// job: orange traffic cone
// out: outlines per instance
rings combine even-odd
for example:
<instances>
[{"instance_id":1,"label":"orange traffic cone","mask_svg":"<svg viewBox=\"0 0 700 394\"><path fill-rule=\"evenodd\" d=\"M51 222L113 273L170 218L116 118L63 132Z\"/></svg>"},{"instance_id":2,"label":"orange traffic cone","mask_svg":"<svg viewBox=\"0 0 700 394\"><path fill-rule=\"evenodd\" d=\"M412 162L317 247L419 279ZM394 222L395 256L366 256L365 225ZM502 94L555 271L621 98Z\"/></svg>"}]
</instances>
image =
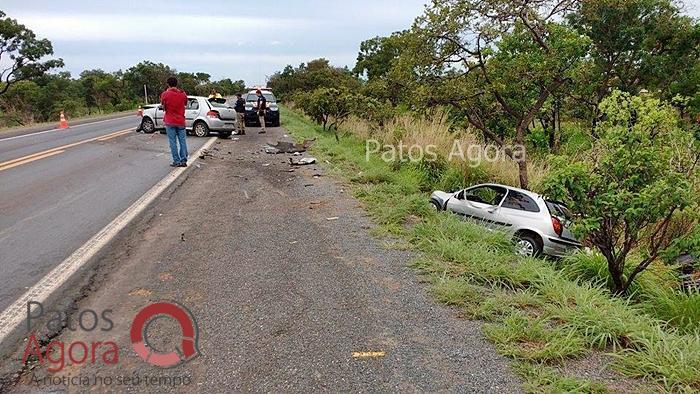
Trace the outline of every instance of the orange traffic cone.
<instances>
[{"instance_id":1,"label":"orange traffic cone","mask_svg":"<svg viewBox=\"0 0 700 394\"><path fill-rule=\"evenodd\" d=\"M137 112L137 116L142 117L144 112L141 106L139 106Z\"/></svg>"},{"instance_id":2,"label":"orange traffic cone","mask_svg":"<svg viewBox=\"0 0 700 394\"><path fill-rule=\"evenodd\" d=\"M61 129L65 129L69 128L69 126L63 111L61 111L60 114L60 121L59 128Z\"/></svg>"}]
</instances>

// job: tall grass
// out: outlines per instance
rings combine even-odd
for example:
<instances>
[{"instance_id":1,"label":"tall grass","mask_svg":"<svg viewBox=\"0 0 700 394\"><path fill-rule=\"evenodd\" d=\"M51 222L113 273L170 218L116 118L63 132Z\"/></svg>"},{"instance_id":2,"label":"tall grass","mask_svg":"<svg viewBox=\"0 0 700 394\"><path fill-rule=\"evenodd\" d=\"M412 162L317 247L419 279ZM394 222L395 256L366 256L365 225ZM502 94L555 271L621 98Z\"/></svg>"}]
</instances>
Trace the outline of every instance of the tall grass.
<instances>
[{"instance_id":1,"label":"tall grass","mask_svg":"<svg viewBox=\"0 0 700 394\"><path fill-rule=\"evenodd\" d=\"M429 118L415 117L409 114L397 115L382 128L376 126L358 117L352 117L341 125L345 133L363 140L376 140L384 145L397 146L401 143L407 151L411 146L420 147L425 151L428 147L437 154L443 170L452 170L456 174L465 174L460 178L464 181L478 182L486 180L519 187L519 178L517 164L503 153L503 150L487 142L470 128L457 130L453 129L445 113L438 111ZM534 157L528 163L528 171L531 188L536 189L547 172L546 161ZM460 186L466 186L463 181Z\"/></svg>"}]
</instances>

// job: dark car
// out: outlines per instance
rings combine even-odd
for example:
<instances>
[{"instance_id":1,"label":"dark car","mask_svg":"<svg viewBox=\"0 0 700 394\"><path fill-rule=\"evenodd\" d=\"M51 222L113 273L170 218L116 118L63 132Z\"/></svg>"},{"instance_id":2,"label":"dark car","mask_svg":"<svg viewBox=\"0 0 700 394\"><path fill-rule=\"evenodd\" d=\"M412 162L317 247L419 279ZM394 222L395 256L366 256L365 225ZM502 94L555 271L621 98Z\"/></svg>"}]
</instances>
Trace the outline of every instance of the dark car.
<instances>
[{"instance_id":1,"label":"dark car","mask_svg":"<svg viewBox=\"0 0 700 394\"><path fill-rule=\"evenodd\" d=\"M267 101L267 109L265 119L266 126L276 127L280 127L280 116L276 98L270 90L263 90L262 92ZM246 102L245 120L246 126L260 126L260 123L256 107L258 98L256 94L256 91L252 90L245 96Z\"/></svg>"}]
</instances>

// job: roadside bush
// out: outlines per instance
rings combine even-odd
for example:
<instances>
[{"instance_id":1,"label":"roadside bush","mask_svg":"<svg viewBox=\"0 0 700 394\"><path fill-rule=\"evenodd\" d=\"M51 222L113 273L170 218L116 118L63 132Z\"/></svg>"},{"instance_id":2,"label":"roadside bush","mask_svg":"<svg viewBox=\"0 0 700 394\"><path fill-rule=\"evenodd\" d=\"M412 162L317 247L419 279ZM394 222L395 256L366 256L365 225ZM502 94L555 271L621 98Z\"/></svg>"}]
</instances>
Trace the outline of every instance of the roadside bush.
<instances>
[{"instance_id":1,"label":"roadside bush","mask_svg":"<svg viewBox=\"0 0 700 394\"><path fill-rule=\"evenodd\" d=\"M700 175L695 167L700 148L688 133L680 127L676 113L667 105L654 98L633 96L615 91L599 105L606 119L595 129L600 137L587 159L573 162L563 157L556 161L552 171L543 185L543 190L551 198L565 202L576 216L574 231L586 237L606 258L612 280L612 290L618 294L627 293L636 277L661 256L668 245L665 237L675 213L693 206L698 196L693 192L693 186L700 183ZM628 270L631 252L635 250L640 259Z\"/></svg>"}]
</instances>

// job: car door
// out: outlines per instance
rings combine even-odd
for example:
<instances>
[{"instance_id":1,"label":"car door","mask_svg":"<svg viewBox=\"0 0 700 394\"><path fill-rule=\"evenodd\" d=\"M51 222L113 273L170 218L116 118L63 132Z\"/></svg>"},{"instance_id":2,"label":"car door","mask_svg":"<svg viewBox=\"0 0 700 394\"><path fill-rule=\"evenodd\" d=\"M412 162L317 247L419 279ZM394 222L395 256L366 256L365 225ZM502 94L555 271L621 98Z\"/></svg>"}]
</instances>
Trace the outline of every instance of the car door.
<instances>
[{"instance_id":1,"label":"car door","mask_svg":"<svg viewBox=\"0 0 700 394\"><path fill-rule=\"evenodd\" d=\"M508 227L507 223L504 223L501 217L500 207L508 190L502 187L491 185L482 185L465 190L463 201L463 209L466 216L482 222L489 227Z\"/></svg>"},{"instance_id":2,"label":"car door","mask_svg":"<svg viewBox=\"0 0 700 394\"><path fill-rule=\"evenodd\" d=\"M155 127L160 129L165 127L164 122L164 111L162 105L159 105L155 107L154 116L154 121Z\"/></svg>"},{"instance_id":3,"label":"car door","mask_svg":"<svg viewBox=\"0 0 700 394\"><path fill-rule=\"evenodd\" d=\"M188 98L187 103L185 109L185 113L186 129L192 129L194 121L196 120L200 113L200 109L199 100L196 98Z\"/></svg>"}]
</instances>

